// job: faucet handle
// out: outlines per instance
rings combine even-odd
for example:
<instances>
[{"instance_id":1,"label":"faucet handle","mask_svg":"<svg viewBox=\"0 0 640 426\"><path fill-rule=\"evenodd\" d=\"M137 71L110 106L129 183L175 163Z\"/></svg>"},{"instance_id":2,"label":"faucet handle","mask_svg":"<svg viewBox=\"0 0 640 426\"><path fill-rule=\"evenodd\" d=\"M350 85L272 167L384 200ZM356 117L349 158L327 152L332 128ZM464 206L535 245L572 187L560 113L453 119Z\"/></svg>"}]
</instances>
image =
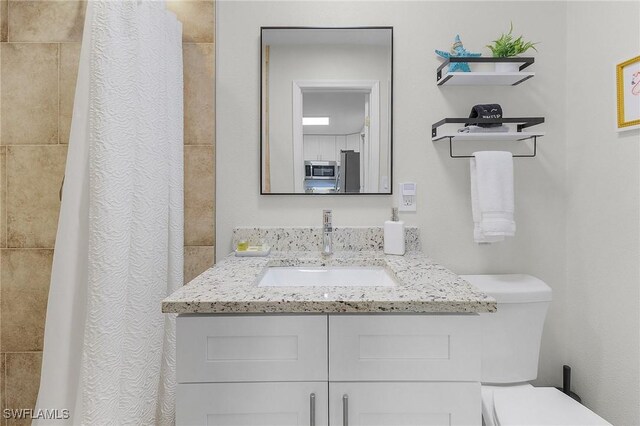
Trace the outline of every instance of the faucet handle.
<instances>
[{"instance_id":1,"label":"faucet handle","mask_svg":"<svg viewBox=\"0 0 640 426\"><path fill-rule=\"evenodd\" d=\"M331 228L332 226L332 210L328 209L324 209L326 210L323 210L323 225L326 229L328 227Z\"/></svg>"}]
</instances>

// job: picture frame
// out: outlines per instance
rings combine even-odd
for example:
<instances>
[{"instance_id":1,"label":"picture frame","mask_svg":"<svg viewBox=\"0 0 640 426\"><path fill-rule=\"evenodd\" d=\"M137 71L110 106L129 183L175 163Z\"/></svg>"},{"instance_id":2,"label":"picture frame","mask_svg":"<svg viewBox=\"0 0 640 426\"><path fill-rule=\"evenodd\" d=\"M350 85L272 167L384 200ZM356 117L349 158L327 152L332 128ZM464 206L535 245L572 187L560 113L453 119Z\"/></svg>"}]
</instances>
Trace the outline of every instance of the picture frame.
<instances>
[{"instance_id":1,"label":"picture frame","mask_svg":"<svg viewBox=\"0 0 640 426\"><path fill-rule=\"evenodd\" d=\"M617 122L616 126L618 131L623 131L640 128L640 56L635 57L620 63L616 67L616 89L617 111Z\"/></svg>"}]
</instances>

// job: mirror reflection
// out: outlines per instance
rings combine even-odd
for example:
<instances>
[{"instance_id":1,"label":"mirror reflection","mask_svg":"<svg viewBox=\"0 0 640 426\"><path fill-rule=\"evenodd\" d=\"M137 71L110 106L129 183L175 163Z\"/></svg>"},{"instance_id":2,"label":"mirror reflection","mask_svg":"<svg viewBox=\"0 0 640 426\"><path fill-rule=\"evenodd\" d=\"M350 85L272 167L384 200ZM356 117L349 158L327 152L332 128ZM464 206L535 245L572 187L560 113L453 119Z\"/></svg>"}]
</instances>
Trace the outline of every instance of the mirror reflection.
<instances>
[{"instance_id":1,"label":"mirror reflection","mask_svg":"<svg viewBox=\"0 0 640 426\"><path fill-rule=\"evenodd\" d=\"M262 28L262 90L261 185L263 194L354 194L391 193L391 130L392 28L323 29L311 28Z\"/></svg>"}]
</instances>

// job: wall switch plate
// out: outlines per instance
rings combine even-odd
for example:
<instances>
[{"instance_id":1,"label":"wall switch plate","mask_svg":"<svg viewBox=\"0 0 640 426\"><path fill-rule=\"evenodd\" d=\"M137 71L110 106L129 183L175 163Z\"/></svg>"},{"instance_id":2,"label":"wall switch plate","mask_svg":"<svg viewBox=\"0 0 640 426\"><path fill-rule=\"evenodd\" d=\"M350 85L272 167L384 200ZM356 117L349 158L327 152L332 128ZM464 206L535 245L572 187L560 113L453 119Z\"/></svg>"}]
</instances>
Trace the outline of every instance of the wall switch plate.
<instances>
[{"instance_id":1,"label":"wall switch plate","mask_svg":"<svg viewBox=\"0 0 640 426\"><path fill-rule=\"evenodd\" d=\"M407 182L405 183L400 183L399 186L398 197L398 201L399 211L416 211L417 209L416 203L417 195L417 187L416 183Z\"/></svg>"}]
</instances>

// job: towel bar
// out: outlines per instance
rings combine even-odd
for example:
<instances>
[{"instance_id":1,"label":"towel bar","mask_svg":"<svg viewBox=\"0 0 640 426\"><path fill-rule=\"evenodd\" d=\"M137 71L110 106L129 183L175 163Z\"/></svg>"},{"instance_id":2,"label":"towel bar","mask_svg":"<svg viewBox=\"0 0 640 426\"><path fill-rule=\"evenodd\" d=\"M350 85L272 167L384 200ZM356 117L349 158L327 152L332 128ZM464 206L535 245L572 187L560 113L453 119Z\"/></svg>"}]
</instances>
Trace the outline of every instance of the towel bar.
<instances>
[{"instance_id":1,"label":"towel bar","mask_svg":"<svg viewBox=\"0 0 640 426\"><path fill-rule=\"evenodd\" d=\"M536 135L518 140L522 141L530 139L533 139L533 150L532 154L521 154L513 155L513 158L532 158L536 157L537 153L537 135ZM449 154L451 158L472 158L474 155L453 155L452 140L455 136L450 136L452 137L448 137L449 141Z\"/></svg>"}]
</instances>

